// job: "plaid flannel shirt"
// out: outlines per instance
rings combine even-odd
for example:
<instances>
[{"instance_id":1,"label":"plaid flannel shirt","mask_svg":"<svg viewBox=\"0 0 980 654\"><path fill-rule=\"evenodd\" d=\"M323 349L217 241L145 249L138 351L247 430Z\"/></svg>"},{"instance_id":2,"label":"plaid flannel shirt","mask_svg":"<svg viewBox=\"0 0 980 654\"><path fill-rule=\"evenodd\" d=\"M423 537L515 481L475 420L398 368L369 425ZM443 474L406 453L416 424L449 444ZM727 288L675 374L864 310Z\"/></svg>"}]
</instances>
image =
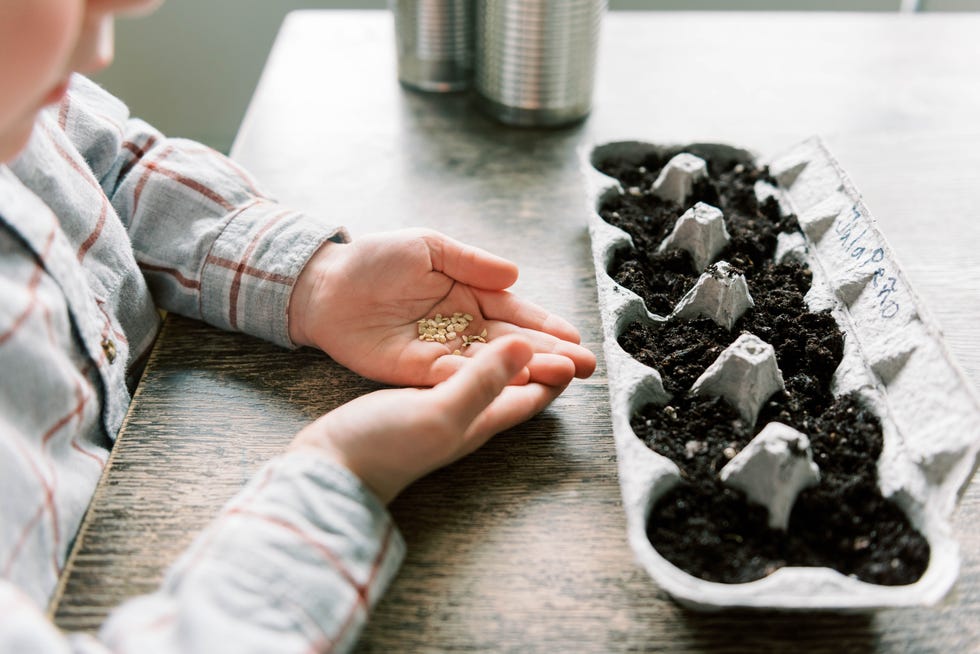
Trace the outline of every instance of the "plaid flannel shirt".
<instances>
[{"instance_id":1,"label":"plaid flannel shirt","mask_svg":"<svg viewBox=\"0 0 980 654\"><path fill-rule=\"evenodd\" d=\"M288 347L287 305L294 281L310 256L328 239L345 241L346 232L279 205L259 190L249 176L227 158L195 142L167 138L142 121L130 118L124 104L81 76L75 76L65 101L41 113L26 151L0 170L0 495L0 651L111 651L168 652L345 650L354 643L369 610L398 569L405 547L386 510L350 472L326 461L292 453L271 461L170 570L157 593L128 601L112 614L97 638L60 634L38 608L49 600L129 404L131 380L151 346L159 326L158 307L203 320L222 328L244 331Z\"/></svg>"}]
</instances>

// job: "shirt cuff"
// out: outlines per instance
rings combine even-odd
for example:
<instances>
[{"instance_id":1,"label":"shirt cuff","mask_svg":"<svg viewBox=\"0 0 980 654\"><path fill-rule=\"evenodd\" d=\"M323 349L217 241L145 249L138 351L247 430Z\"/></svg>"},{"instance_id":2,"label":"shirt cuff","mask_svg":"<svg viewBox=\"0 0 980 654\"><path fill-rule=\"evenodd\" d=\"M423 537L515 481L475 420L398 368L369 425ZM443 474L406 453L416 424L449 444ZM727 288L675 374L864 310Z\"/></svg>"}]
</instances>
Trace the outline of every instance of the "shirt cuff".
<instances>
[{"instance_id":1,"label":"shirt cuff","mask_svg":"<svg viewBox=\"0 0 980 654\"><path fill-rule=\"evenodd\" d=\"M328 240L342 243L350 240L347 231L342 227L325 225L310 216L289 209L270 201L256 201L230 218L215 241L204 263L201 276L200 313L204 320L221 328L248 333L285 347L296 347L289 337L287 316L289 299L297 278L313 254Z\"/></svg>"}]
</instances>

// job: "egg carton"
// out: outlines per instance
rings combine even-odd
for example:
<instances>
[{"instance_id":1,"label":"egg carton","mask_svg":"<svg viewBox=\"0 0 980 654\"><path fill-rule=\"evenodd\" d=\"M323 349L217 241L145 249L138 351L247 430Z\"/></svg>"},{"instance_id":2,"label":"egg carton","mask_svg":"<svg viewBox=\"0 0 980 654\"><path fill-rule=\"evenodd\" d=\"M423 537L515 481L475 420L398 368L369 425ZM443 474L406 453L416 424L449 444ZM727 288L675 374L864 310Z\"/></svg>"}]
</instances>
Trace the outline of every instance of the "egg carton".
<instances>
[{"instance_id":1,"label":"egg carton","mask_svg":"<svg viewBox=\"0 0 980 654\"><path fill-rule=\"evenodd\" d=\"M820 138L812 138L775 157L760 159L746 151L720 144L696 144L683 149L633 141L609 143L582 152L582 163L590 200L589 224L603 334L618 470L631 547L640 563L657 583L680 603L695 609L747 608L797 610L869 611L877 608L935 604L949 592L959 573L959 551L951 532L950 517L980 460L980 400L948 353L937 325L927 315L857 190ZM595 169L594 163L611 154L633 159L648 151L673 152L687 149L711 158L725 158L768 166L779 187L757 182L756 197L775 196L784 212L796 214L802 233L781 236L776 257L798 259L809 266L814 277L806 301L811 311L830 309L845 337L844 357L832 380L835 396L857 391L881 421L884 445L877 464L880 492L900 507L930 545L930 558L924 574L912 585L888 586L866 582L826 567L784 567L759 580L732 584L706 581L681 570L658 553L647 536L647 522L655 502L679 481L679 469L672 461L648 448L634 433L629 418L648 402L663 404L667 398L659 372L631 357L616 340L636 320L659 321L668 317L649 312L640 296L616 283L608 273L617 250L633 246L630 235L600 218L598 209L613 194L636 193ZM779 451L804 452L794 433L761 433L738 455L744 459L729 472L734 486L760 498L770 495L770 525L782 521L797 490L813 482L807 457L779 456ZM744 414L758 411L759 397L778 387L778 371L768 370L771 346L754 342L733 345L721 358L729 358L725 373L719 361L698 380L702 391L724 396ZM672 313L709 315L720 324L736 320L745 302L738 277L722 267L682 299ZM721 241L718 217L700 206L687 212L663 247L685 247L699 265L713 261ZM698 173L698 162L691 159L666 166L653 188L664 197L682 196ZM776 472L796 480L788 490L773 489L769 479Z\"/></svg>"}]
</instances>

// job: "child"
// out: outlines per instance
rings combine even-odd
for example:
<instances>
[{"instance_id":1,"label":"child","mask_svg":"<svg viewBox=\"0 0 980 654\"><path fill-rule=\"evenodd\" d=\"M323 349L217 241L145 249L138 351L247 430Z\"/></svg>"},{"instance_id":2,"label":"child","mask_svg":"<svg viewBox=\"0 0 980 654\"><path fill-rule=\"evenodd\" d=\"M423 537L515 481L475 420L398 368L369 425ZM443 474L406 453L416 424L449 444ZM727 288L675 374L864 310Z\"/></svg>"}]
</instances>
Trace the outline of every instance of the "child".
<instances>
[{"instance_id":1,"label":"child","mask_svg":"<svg viewBox=\"0 0 980 654\"><path fill-rule=\"evenodd\" d=\"M92 72L111 60L111 19L118 12L148 11L157 0L0 0L0 261L0 481L0 651L277 651L345 650L352 646L368 613L398 568L405 547L384 506L413 480L472 451L494 434L539 413L572 379L590 375L596 362L567 322L506 292L518 275L514 264L433 232L418 229L349 241L345 231L275 203L229 160L195 143L168 138L128 115L125 106L73 71ZM286 453L268 463L175 564L157 593L129 601L112 614L97 639L58 633L39 609L49 600L130 398L131 382L158 331L158 307L259 336L288 347L314 345L360 374L391 384L426 387L383 390L362 397L318 419L299 433ZM452 345L418 340L416 321L429 315L472 314L472 328L488 330L489 340L452 355Z\"/></svg>"}]
</instances>

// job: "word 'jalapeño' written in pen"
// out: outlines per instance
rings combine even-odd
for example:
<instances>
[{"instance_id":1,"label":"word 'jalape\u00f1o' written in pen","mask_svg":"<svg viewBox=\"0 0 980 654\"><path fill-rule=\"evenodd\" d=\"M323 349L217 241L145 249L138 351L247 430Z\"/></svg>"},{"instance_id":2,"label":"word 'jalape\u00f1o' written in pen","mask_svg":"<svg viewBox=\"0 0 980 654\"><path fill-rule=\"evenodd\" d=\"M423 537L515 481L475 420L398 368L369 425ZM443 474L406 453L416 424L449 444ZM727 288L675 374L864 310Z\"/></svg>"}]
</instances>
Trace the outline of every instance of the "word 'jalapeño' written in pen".
<instances>
[{"instance_id":1,"label":"word 'jalape\u00f1o' written in pen","mask_svg":"<svg viewBox=\"0 0 980 654\"><path fill-rule=\"evenodd\" d=\"M856 205L851 207L850 219L835 222L834 228L839 238L840 245L857 263L857 268L878 264L884 260L885 250L874 242L868 243L864 236L869 236L869 240L877 235L866 222ZM885 268L880 266L875 269L871 279L872 288L878 291L874 298L882 318L889 319L900 313L900 306L895 297L897 290L898 279Z\"/></svg>"}]
</instances>

